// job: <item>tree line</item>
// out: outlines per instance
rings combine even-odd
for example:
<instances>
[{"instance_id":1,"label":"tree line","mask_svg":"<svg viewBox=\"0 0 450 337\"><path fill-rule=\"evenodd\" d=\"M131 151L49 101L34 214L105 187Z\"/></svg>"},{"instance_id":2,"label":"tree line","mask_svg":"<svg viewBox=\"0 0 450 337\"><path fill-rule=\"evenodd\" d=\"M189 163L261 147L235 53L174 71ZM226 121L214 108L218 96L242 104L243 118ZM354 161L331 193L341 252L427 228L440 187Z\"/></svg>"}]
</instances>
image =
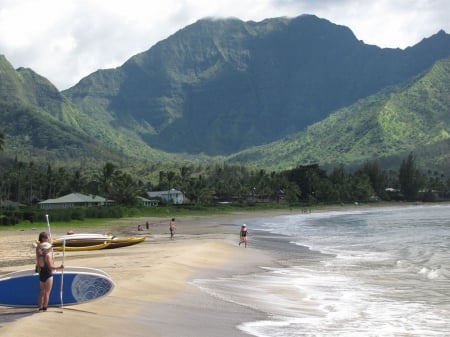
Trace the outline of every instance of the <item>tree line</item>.
<instances>
[{"instance_id":1,"label":"tree line","mask_svg":"<svg viewBox=\"0 0 450 337\"><path fill-rule=\"evenodd\" d=\"M29 206L35 206L38 202L76 192L86 194L100 195L122 206L137 206L139 196L146 197L146 191L167 190L174 188L183 192L192 205L208 205L218 202L286 202L290 204L303 203L332 203L365 202L377 200L435 201L449 199L450 180L438 172L422 172L416 166L416 160L412 152L401 164L398 171L386 170L376 161L365 163L351 173L342 165L327 171L315 164L298 166L292 169L276 172L253 168L244 165L223 163L217 164L188 164L154 173L155 179L143 179L139 174L126 172L110 162L105 163L98 171L87 171L66 167L54 167L50 164L44 165L16 160L7 167L0 168L0 200L10 200Z\"/></svg>"}]
</instances>

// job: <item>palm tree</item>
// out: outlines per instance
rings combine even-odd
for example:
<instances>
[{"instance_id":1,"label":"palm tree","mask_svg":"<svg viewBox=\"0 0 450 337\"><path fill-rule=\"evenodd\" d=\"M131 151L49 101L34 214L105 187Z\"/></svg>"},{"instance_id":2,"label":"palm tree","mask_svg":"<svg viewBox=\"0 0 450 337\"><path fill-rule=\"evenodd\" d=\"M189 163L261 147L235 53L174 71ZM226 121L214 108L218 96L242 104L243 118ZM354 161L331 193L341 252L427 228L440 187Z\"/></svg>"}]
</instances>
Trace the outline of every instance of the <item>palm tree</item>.
<instances>
[{"instance_id":1,"label":"palm tree","mask_svg":"<svg viewBox=\"0 0 450 337\"><path fill-rule=\"evenodd\" d=\"M101 172L95 175L95 179L97 180L98 185L98 189L97 193L106 193L107 197L111 191L112 184L115 174L116 176L119 172L116 170L116 166L112 163L108 162L103 167Z\"/></svg>"},{"instance_id":2,"label":"palm tree","mask_svg":"<svg viewBox=\"0 0 450 337\"><path fill-rule=\"evenodd\" d=\"M110 188L110 192L109 196L114 200L120 205L126 205L130 206L136 204L136 196L137 196L143 193L143 185L141 181L136 180L128 174L117 171L117 172L114 176L113 182Z\"/></svg>"},{"instance_id":3,"label":"palm tree","mask_svg":"<svg viewBox=\"0 0 450 337\"><path fill-rule=\"evenodd\" d=\"M175 172L171 171L168 171L166 176L169 185L168 192L168 204L171 200L172 203L174 203L174 201L171 195L172 184L175 177Z\"/></svg>"},{"instance_id":4,"label":"palm tree","mask_svg":"<svg viewBox=\"0 0 450 337\"><path fill-rule=\"evenodd\" d=\"M4 147L4 135L1 131L0 133L0 151L2 151Z\"/></svg>"}]
</instances>

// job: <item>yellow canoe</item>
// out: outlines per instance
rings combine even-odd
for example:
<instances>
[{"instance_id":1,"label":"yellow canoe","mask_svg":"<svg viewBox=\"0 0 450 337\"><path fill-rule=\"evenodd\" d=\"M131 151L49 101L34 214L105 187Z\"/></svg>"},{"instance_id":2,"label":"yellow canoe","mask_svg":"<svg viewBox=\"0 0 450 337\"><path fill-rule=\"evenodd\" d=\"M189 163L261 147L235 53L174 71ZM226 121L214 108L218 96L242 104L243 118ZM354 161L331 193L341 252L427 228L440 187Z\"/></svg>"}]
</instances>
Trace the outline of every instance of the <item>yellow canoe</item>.
<instances>
[{"instance_id":1,"label":"yellow canoe","mask_svg":"<svg viewBox=\"0 0 450 337\"><path fill-rule=\"evenodd\" d=\"M64 251L62 250L69 251L88 251L99 250L107 248L110 244L110 242L104 242L100 244L81 246L69 246L63 247L64 246L59 246L52 248L56 251Z\"/></svg>"},{"instance_id":2,"label":"yellow canoe","mask_svg":"<svg viewBox=\"0 0 450 337\"><path fill-rule=\"evenodd\" d=\"M65 235L57 239L52 240L53 247L62 246L65 241L66 247L91 246L100 244L104 242L108 242L115 237L111 235L106 235L94 233L81 233L75 234Z\"/></svg>"},{"instance_id":3,"label":"yellow canoe","mask_svg":"<svg viewBox=\"0 0 450 337\"><path fill-rule=\"evenodd\" d=\"M111 249L124 247L134 245L142 242L146 240L146 236L141 236L143 237L139 237L119 238L115 238L108 242L111 243L106 247L104 248L108 249Z\"/></svg>"},{"instance_id":4,"label":"yellow canoe","mask_svg":"<svg viewBox=\"0 0 450 337\"><path fill-rule=\"evenodd\" d=\"M146 240L146 236L141 236L139 237L134 237L122 238L114 237L109 240L106 240L99 243L99 240L91 240L87 239L83 240L71 240L66 242L65 251L88 251L104 249L111 249L125 247L138 244ZM52 242L54 251L63 251L63 247L61 243L55 240ZM37 240L34 244L38 244Z\"/></svg>"}]
</instances>

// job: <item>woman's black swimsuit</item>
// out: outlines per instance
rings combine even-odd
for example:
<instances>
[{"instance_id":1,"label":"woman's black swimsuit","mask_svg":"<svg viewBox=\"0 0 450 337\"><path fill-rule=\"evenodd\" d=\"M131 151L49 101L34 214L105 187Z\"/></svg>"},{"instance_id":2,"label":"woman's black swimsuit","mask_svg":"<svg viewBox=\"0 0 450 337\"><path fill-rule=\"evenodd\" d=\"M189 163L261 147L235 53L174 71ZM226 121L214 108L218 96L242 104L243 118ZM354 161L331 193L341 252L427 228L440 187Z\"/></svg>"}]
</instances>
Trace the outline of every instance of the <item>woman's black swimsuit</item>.
<instances>
[{"instance_id":1,"label":"woman's black swimsuit","mask_svg":"<svg viewBox=\"0 0 450 337\"><path fill-rule=\"evenodd\" d=\"M53 272L49 267L46 262L45 258L46 254L45 253L40 255L40 257L42 257L44 261L44 266L40 267L39 276L39 278L41 282L45 282L48 279L53 276Z\"/></svg>"}]
</instances>

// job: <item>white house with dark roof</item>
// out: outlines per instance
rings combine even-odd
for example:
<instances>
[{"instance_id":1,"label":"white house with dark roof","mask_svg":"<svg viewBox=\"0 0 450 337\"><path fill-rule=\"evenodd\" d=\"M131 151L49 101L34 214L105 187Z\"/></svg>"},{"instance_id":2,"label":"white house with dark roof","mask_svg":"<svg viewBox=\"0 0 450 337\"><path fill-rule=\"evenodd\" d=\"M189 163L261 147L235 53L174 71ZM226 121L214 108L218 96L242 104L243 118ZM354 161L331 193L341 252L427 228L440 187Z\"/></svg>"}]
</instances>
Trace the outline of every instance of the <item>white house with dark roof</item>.
<instances>
[{"instance_id":1,"label":"white house with dark roof","mask_svg":"<svg viewBox=\"0 0 450 337\"><path fill-rule=\"evenodd\" d=\"M107 199L100 196L94 195L86 195L78 193L72 193L67 195L66 195L59 198L46 200L39 203L39 207L42 209L54 209L69 208L85 206L103 206L107 204Z\"/></svg>"},{"instance_id":2,"label":"white house with dark roof","mask_svg":"<svg viewBox=\"0 0 450 337\"><path fill-rule=\"evenodd\" d=\"M146 192L147 196L150 198L160 198L163 202L175 204L182 204L184 203L186 199L183 193L183 192L180 191L172 188L172 189L164 191L150 191Z\"/></svg>"},{"instance_id":3,"label":"white house with dark roof","mask_svg":"<svg viewBox=\"0 0 450 337\"><path fill-rule=\"evenodd\" d=\"M159 202L158 200L152 200L139 196L137 198L140 205L144 206L145 207L154 207L158 206Z\"/></svg>"}]
</instances>

